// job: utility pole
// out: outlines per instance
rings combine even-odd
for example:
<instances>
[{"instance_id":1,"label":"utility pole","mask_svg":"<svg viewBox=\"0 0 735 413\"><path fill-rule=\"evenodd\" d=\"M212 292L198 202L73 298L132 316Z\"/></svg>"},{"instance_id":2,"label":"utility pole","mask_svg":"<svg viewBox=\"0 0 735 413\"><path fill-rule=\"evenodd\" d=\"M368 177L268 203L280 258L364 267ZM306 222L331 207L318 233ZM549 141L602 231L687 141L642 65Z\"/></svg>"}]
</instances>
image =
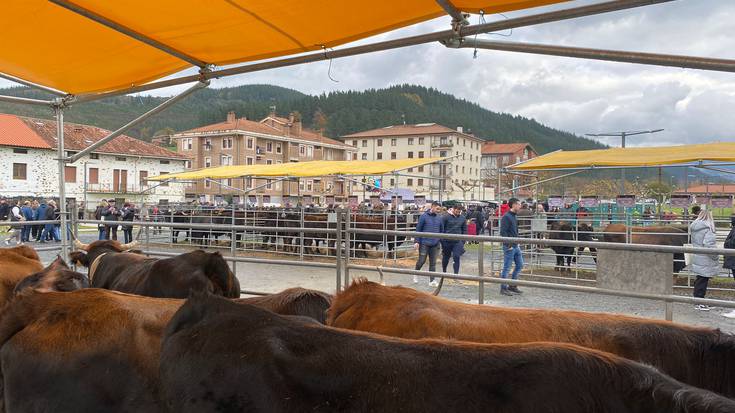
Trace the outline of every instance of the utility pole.
<instances>
[{"instance_id":1,"label":"utility pole","mask_svg":"<svg viewBox=\"0 0 735 413\"><path fill-rule=\"evenodd\" d=\"M621 137L621 147L624 148L626 147L626 137L631 136L643 134L651 134L663 131L665 129L654 129L656 130L636 131L627 131L606 133L592 134L585 134L586 136L595 137ZM625 195L625 169L621 168L620 195Z\"/></svg>"}]
</instances>

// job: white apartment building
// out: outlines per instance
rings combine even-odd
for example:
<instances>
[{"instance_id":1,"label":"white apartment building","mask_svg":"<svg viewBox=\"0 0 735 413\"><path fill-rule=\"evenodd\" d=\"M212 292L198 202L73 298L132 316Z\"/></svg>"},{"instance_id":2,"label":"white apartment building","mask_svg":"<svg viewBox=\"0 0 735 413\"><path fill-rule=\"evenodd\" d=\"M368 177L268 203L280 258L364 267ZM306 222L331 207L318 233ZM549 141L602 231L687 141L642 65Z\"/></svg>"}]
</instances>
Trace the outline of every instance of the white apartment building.
<instances>
[{"instance_id":1,"label":"white apartment building","mask_svg":"<svg viewBox=\"0 0 735 413\"><path fill-rule=\"evenodd\" d=\"M454 129L434 123L424 123L412 125L397 125L350 134L341 138L345 143L354 147L357 152L353 154L353 160L379 160L445 157L450 158L446 162L414 168L401 172L407 176L392 177L386 176L383 181L383 186L387 188L405 188L413 191L418 195L426 195L428 199L437 200L460 199L480 199L482 181L480 176L481 148L484 140L471 134L464 132L462 126ZM361 195L361 190L354 195Z\"/></svg>"},{"instance_id":2,"label":"white apartment building","mask_svg":"<svg viewBox=\"0 0 735 413\"><path fill-rule=\"evenodd\" d=\"M152 187L158 182L147 183L147 177L167 173L181 172L185 170L186 157L158 146L122 135L74 163L65 167L64 179L67 199L74 199L79 204L86 200L87 211L93 208L100 200L113 198L121 202L128 200L138 203L154 203L181 202L184 198L183 185L174 183ZM59 176L56 137L56 122L51 120L29 118L0 113L0 197L58 198ZM72 155L108 135L110 131L87 125L65 123L64 127L66 155Z\"/></svg>"}]
</instances>

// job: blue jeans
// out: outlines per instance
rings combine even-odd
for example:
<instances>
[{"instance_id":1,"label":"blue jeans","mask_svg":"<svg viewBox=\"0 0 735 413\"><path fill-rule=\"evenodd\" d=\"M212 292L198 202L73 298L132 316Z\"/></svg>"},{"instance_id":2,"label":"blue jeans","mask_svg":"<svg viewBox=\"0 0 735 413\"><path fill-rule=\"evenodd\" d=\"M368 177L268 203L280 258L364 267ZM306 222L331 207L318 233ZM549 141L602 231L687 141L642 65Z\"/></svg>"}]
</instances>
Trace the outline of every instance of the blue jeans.
<instances>
[{"instance_id":1,"label":"blue jeans","mask_svg":"<svg viewBox=\"0 0 735 413\"><path fill-rule=\"evenodd\" d=\"M442 250L442 268L443 272L447 272L447 268L451 257L453 260L453 269L455 274L459 274L460 265L460 261L461 257L465 251L464 246L464 241L454 240L441 240Z\"/></svg>"},{"instance_id":2,"label":"blue jeans","mask_svg":"<svg viewBox=\"0 0 735 413\"><path fill-rule=\"evenodd\" d=\"M103 226L99 226L98 229L99 234L98 236L98 240L105 240L106 238L106 234L105 227Z\"/></svg>"},{"instance_id":3,"label":"blue jeans","mask_svg":"<svg viewBox=\"0 0 735 413\"><path fill-rule=\"evenodd\" d=\"M59 229L56 225L50 224L44 224L44 229L41 236L41 240L44 241L48 238L45 237L49 234L51 234L54 241L60 241L60 238Z\"/></svg>"},{"instance_id":4,"label":"blue jeans","mask_svg":"<svg viewBox=\"0 0 735 413\"><path fill-rule=\"evenodd\" d=\"M22 227L21 234L21 241L24 242L29 242L29 241L31 230L32 225L28 224L24 224Z\"/></svg>"},{"instance_id":5,"label":"blue jeans","mask_svg":"<svg viewBox=\"0 0 735 413\"><path fill-rule=\"evenodd\" d=\"M518 279L518 274L521 270L523 266L523 260L522 253L520 247L516 245L512 247L508 247L504 245L503 247L504 253L504 261L503 268L501 274L501 278L506 279L511 266L515 262L515 267L512 273L511 278L515 280ZM509 286L505 284L501 284L501 290L505 290Z\"/></svg>"}]
</instances>

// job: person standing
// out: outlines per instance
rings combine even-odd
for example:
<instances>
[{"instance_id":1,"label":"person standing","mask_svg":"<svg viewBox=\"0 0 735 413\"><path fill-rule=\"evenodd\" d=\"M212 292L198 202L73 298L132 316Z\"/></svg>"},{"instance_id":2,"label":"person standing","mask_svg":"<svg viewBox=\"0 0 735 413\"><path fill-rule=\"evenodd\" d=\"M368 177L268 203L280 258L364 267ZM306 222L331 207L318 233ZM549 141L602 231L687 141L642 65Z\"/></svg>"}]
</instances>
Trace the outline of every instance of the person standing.
<instances>
[{"instance_id":1,"label":"person standing","mask_svg":"<svg viewBox=\"0 0 735 413\"><path fill-rule=\"evenodd\" d=\"M100 203L96 208L94 214L94 219L98 221L104 221L108 213L107 211L109 207L107 201L103 199ZM103 224L98 224L98 240L103 240L107 239L107 235L106 226Z\"/></svg>"},{"instance_id":2,"label":"person standing","mask_svg":"<svg viewBox=\"0 0 735 413\"><path fill-rule=\"evenodd\" d=\"M717 255L703 254L692 254L691 269L696 275L693 296L699 298L705 297L709 279L715 276L719 273L719 261ZM702 209L697 218L690 225L689 230L692 246L702 248L716 248L716 236L714 220L710 211ZM703 304L696 304L695 309L702 311L709 311L710 307Z\"/></svg>"},{"instance_id":3,"label":"person standing","mask_svg":"<svg viewBox=\"0 0 735 413\"><path fill-rule=\"evenodd\" d=\"M34 224L31 227L31 231L30 238L33 238L35 240L39 237L43 227L38 225ZM32 216L31 221L36 221L38 216L38 212L37 211L40 205L37 200L33 200L31 204Z\"/></svg>"},{"instance_id":4,"label":"person standing","mask_svg":"<svg viewBox=\"0 0 735 413\"><path fill-rule=\"evenodd\" d=\"M724 249L735 249L735 214L731 218L731 229L724 243ZM735 255L731 256L725 256L724 259L723 268L731 270L731 274L735 279Z\"/></svg>"},{"instance_id":5,"label":"person standing","mask_svg":"<svg viewBox=\"0 0 735 413\"><path fill-rule=\"evenodd\" d=\"M438 238L420 237L415 239L414 248L420 252L415 266L415 270L421 270L428 257L429 261L429 272L436 272L436 260L438 253L440 244ZM436 201L431 204L430 209L420 216L419 221L415 232L438 233L442 233L444 229L442 217L438 214L442 206ZM430 286L438 286L438 283L432 275L430 278ZM413 282L418 284L418 277L414 276Z\"/></svg>"},{"instance_id":6,"label":"person standing","mask_svg":"<svg viewBox=\"0 0 735 413\"><path fill-rule=\"evenodd\" d=\"M465 251L464 246L464 241L457 240L441 239L442 253L442 271L446 273L450 258L453 258L453 268L454 274L459 274L460 264L460 258ZM456 205L448 208L448 213L443 218L443 233L450 234L467 235L467 217L462 213L461 206Z\"/></svg>"},{"instance_id":7,"label":"person standing","mask_svg":"<svg viewBox=\"0 0 735 413\"><path fill-rule=\"evenodd\" d=\"M127 222L133 223L132 222L135 216L135 208L133 203L125 203L121 212L121 218L124 223L123 226L124 243L128 243L132 242L133 238L132 234L133 230L132 224L125 224Z\"/></svg>"},{"instance_id":8,"label":"person standing","mask_svg":"<svg viewBox=\"0 0 735 413\"><path fill-rule=\"evenodd\" d=\"M23 224L21 234L21 242L29 242L31 233L32 223L34 216L34 212L31 206L31 201L25 200L21 209L21 214L23 217L23 221L25 221Z\"/></svg>"},{"instance_id":9,"label":"person standing","mask_svg":"<svg viewBox=\"0 0 735 413\"><path fill-rule=\"evenodd\" d=\"M523 266L522 252L518 244L509 242L502 245L504 256L504 262L501 274L501 278L507 278L511 266L515 264L511 277L513 280L518 279L518 275ZM509 208L508 212L501 218L500 229L500 237L519 237L518 228L517 214L520 209L520 204L519 200L515 198L511 198L508 202ZM517 286L509 286L505 284L501 284L500 294L509 296L522 293Z\"/></svg>"},{"instance_id":10,"label":"person standing","mask_svg":"<svg viewBox=\"0 0 735 413\"><path fill-rule=\"evenodd\" d=\"M105 221L111 222L112 224L106 226L106 231L107 239L117 240L118 221L121 214L120 210L116 208L115 199L109 199L108 204L107 215L105 215Z\"/></svg>"},{"instance_id":11,"label":"person standing","mask_svg":"<svg viewBox=\"0 0 735 413\"><path fill-rule=\"evenodd\" d=\"M22 228L20 225L24 219L21 213L20 201L15 201L10 209L9 216L12 223L10 228L11 234L5 241L5 245L10 245L11 240L16 240L16 245L20 245L22 242Z\"/></svg>"},{"instance_id":12,"label":"person standing","mask_svg":"<svg viewBox=\"0 0 735 413\"><path fill-rule=\"evenodd\" d=\"M40 243L45 243L49 235L55 242L60 242L60 238L59 234L58 229L54 223L44 224L44 229L41 235ZM47 206L45 209L45 215L43 219L47 221L52 221L55 219L56 211L56 206L55 201L51 200L47 202Z\"/></svg>"},{"instance_id":13,"label":"person standing","mask_svg":"<svg viewBox=\"0 0 735 413\"><path fill-rule=\"evenodd\" d=\"M46 219L46 209L48 208L46 200L41 200L40 206L36 209L35 220L38 221L42 221ZM42 236L44 235L45 224L39 224L38 227L36 241L42 241Z\"/></svg>"}]
</instances>

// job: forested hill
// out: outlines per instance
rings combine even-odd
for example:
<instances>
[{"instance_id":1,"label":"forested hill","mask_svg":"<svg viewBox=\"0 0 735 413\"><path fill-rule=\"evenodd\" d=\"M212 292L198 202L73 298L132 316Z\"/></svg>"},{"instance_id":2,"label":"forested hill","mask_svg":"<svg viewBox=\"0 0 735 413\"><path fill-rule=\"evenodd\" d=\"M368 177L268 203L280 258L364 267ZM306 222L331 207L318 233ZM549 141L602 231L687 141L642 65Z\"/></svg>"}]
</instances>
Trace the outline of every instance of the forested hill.
<instances>
[{"instance_id":1,"label":"forested hill","mask_svg":"<svg viewBox=\"0 0 735 413\"><path fill-rule=\"evenodd\" d=\"M323 130L326 136L336 137L355 132L394 124L435 122L453 128L461 126L482 138L502 142L529 141L541 154L562 148L567 150L601 148L597 142L545 126L532 119L509 114L492 112L476 104L433 89L420 86L406 85L360 91L336 92L314 96L272 85L247 85L229 88L201 90L127 133L143 140L170 130L179 131L224 120L228 111L233 110L240 116L256 119L264 118L272 106L276 106L278 113L283 116L298 110L306 127ZM108 129L114 129L163 101L160 97L123 96L74 106L64 114L67 121L94 125ZM47 118L53 116L49 109L0 102L0 112ZM48 97L42 93L20 87L0 90L0 94L40 98Z\"/></svg>"}]
</instances>

